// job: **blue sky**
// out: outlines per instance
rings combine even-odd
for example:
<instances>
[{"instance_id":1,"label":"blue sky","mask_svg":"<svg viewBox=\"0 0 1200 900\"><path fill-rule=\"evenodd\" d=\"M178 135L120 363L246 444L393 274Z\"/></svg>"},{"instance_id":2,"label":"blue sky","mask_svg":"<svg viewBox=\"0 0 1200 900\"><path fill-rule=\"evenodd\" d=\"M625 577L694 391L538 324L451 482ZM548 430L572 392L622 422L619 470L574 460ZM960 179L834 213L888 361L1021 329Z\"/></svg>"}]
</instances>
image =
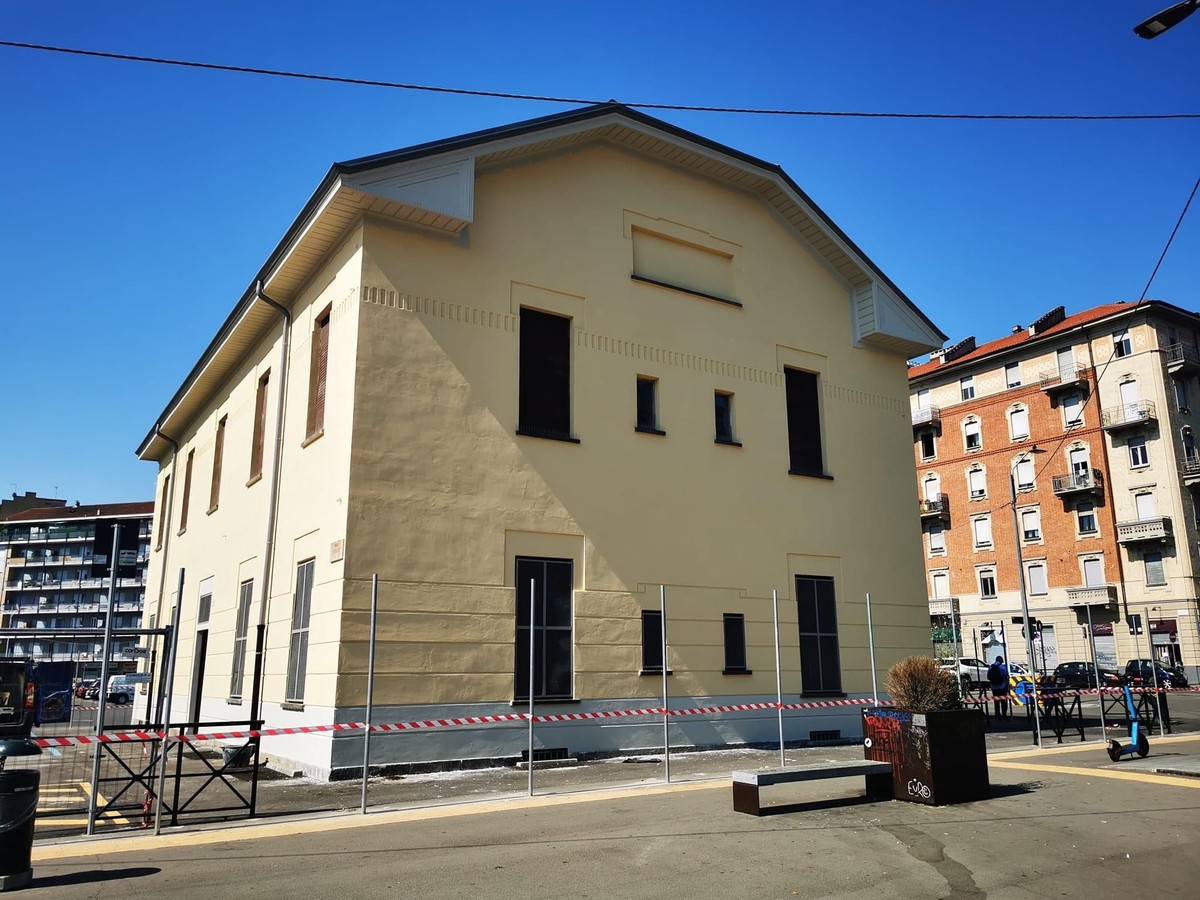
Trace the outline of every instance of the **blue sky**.
<instances>
[{"instance_id":1,"label":"blue sky","mask_svg":"<svg viewBox=\"0 0 1200 900\"><path fill-rule=\"evenodd\" d=\"M0 353L8 387L0 432L0 493L31 491L85 503L153 499L154 465L137 461L133 451L331 163L558 111L568 105L419 93L101 60L0 47L0 161L8 175L0 200ZM7 3L0 10L0 40L434 85L621 101L855 111L1038 114L1199 113L1200 15L1151 42L1136 38L1130 29L1170 0L854 3L813 0L797 3L484 4L312 3ZM782 166L953 341L971 334L990 340L1060 304L1073 311L1108 301L1137 300L1200 172L1200 119L1132 122L996 122L799 118L655 111L661 118ZM1200 276L1200 200L1196 201L1148 295L1196 310Z\"/></svg>"}]
</instances>

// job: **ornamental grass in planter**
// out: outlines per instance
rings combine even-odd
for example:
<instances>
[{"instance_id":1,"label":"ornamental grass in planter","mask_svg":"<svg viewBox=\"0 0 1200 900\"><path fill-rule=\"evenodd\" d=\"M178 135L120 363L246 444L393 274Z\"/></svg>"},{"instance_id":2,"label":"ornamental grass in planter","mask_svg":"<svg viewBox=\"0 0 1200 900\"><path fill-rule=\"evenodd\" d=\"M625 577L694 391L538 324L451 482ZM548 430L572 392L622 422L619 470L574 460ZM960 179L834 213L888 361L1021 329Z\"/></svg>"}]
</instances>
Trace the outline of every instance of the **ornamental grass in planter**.
<instances>
[{"instance_id":1,"label":"ornamental grass in planter","mask_svg":"<svg viewBox=\"0 0 1200 900\"><path fill-rule=\"evenodd\" d=\"M866 758L892 763L895 798L935 805L944 805L986 799L990 794L982 710L961 708L954 674L941 669L934 658L911 656L893 665L884 684L894 704L892 708L868 708L863 711L864 750Z\"/></svg>"}]
</instances>

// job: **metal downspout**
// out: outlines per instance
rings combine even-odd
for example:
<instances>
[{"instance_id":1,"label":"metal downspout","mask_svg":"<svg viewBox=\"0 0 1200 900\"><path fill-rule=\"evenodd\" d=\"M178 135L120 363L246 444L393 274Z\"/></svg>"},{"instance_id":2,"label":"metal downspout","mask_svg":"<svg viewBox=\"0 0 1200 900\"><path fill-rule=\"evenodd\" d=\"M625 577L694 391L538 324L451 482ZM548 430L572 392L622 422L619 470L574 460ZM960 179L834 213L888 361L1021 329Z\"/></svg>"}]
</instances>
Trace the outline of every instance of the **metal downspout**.
<instances>
[{"instance_id":1,"label":"metal downspout","mask_svg":"<svg viewBox=\"0 0 1200 900\"><path fill-rule=\"evenodd\" d=\"M156 606L155 620L157 626L161 627L162 617L162 611L161 607L165 589L165 580L170 539L170 526L175 488L176 465L179 448L179 443L161 430L161 423L155 423L155 434L172 445L172 455L170 465L170 489L165 501L166 508L161 523L164 529L160 551L162 555L162 568ZM151 526L153 536L154 522Z\"/></svg>"},{"instance_id":2,"label":"metal downspout","mask_svg":"<svg viewBox=\"0 0 1200 900\"><path fill-rule=\"evenodd\" d=\"M288 376L288 366L290 335L292 323L291 313L285 306L267 296L263 291L263 285L260 279L255 286L255 297L278 311L283 316L284 322L281 345L280 374L277 401L275 436L267 514L266 537L263 555L263 572L259 616L257 625L250 719L258 721L261 717L262 687L264 668L265 644L278 507L278 497L283 445L284 408Z\"/></svg>"}]
</instances>

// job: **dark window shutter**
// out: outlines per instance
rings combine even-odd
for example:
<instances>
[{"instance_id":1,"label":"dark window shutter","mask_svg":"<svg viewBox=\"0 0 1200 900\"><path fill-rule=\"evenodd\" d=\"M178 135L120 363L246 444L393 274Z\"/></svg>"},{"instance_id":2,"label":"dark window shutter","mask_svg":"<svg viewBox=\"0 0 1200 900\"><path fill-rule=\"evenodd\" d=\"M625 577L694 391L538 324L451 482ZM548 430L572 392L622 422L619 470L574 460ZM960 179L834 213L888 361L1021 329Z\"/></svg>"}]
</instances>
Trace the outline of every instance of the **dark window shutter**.
<instances>
[{"instance_id":1,"label":"dark window shutter","mask_svg":"<svg viewBox=\"0 0 1200 900\"><path fill-rule=\"evenodd\" d=\"M187 526L193 465L194 461L194 449L188 452L185 470L185 479L183 489L183 495L181 504L180 521L180 532L184 531Z\"/></svg>"},{"instance_id":2,"label":"dark window shutter","mask_svg":"<svg viewBox=\"0 0 1200 900\"><path fill-rule=\"evenodd\" d=\"M262 468L266 419L266 398L270 375L269 371L260 378L258 383L253 428L252 450L250 470L250 478L254 479L262 474Z\"/></svg>"},{"instance_id":3,"label":"dark window shutter","mask_svg":"<svg viewBox=\"0 0 1200 900\"><path fill-rule=\"evenodd\" d=\"M209 511L215 510L219 502L224 439L227 417L222 417L218 423L214 446L214 454L210 495Z\"/></svg>"},{"instance_id":4,"label":"dark window shutter","mask_svg":"<svg viewBox=\"0 0 1200 900\"><path fill-rule=\"evenodd\" d=\"M313 331L312 339L307 430L307 436L311 437L323 430L326 392L326 383L328 362L330 311L328 307L317 319Z\"/></svg>"}]
</instances>

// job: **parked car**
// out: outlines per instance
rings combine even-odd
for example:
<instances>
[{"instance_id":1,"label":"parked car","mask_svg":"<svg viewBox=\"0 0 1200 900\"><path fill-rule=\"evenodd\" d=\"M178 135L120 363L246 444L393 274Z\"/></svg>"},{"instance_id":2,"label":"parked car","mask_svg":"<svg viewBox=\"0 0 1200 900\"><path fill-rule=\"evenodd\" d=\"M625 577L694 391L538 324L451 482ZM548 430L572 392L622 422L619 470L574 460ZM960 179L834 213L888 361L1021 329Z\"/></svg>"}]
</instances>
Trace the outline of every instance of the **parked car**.
<instances>
[{"instance_id":1,"label":"parked car","mask_svg":"<svg viewBox=\"0 0 1200 900\"><path fill-rule=\"evenodd\" d=\"M987 671L989 666L985 661L973 658L960 657L956 659L945 659L941 661L941 669L953 672L963 685L979 685L988 683Z\"/></svg>"},{"instance_id":2,"label":"parked car","mask_svg":"<svg viewBox=\"0 0 1200 900\"><path fill-rule=\"evenodd\" d=\"M88 698L96 695L89 695L89 691L94 689L98 692L99 679L87 679L79 682L75 687L74 691L75 697L82 699Z\"/></svg>"},{"instance_id":3,"label":"parked car","mask_svg":"<svg viewBox=\"0 0 1200 900\"><path fill-rule=\"evenodd\" d=\"M1175 665L1171 666L1167 666L1168 670L1172 673L1172 687L1188 687L1189 683L1186 673L1182 665Z\"/></svg>"},{"instance_id":4,"label":"parked car","mask_svg":"<svg viewBox=\"0 0 1200 900\"><path fill-rule=\"evenodd\" d=\"M1088 689L1097 687L1096 667L1091 663L1083 661L1062 662L1057 666L1051 676L1053 682L1063 687ZM1100 686L1108 687L1121 686L1121 677L1119 673L1105 668L1099 668Z\"/></svg>"},{"instance_id":5,"label":"parked car","mask_svg":"<svg viewBox=\"0 0 1200 900\"><path fill-rule=\"evenodd\" d=\"M1170 687L1187 687L1187 680L1182 672L1176 672L1167 668L1159 661L1143 658L1128 660L1123 675L1125 683L1134 686L1152 686L1156 681L1159 686Z\"/></svg>"}]
</instances>

